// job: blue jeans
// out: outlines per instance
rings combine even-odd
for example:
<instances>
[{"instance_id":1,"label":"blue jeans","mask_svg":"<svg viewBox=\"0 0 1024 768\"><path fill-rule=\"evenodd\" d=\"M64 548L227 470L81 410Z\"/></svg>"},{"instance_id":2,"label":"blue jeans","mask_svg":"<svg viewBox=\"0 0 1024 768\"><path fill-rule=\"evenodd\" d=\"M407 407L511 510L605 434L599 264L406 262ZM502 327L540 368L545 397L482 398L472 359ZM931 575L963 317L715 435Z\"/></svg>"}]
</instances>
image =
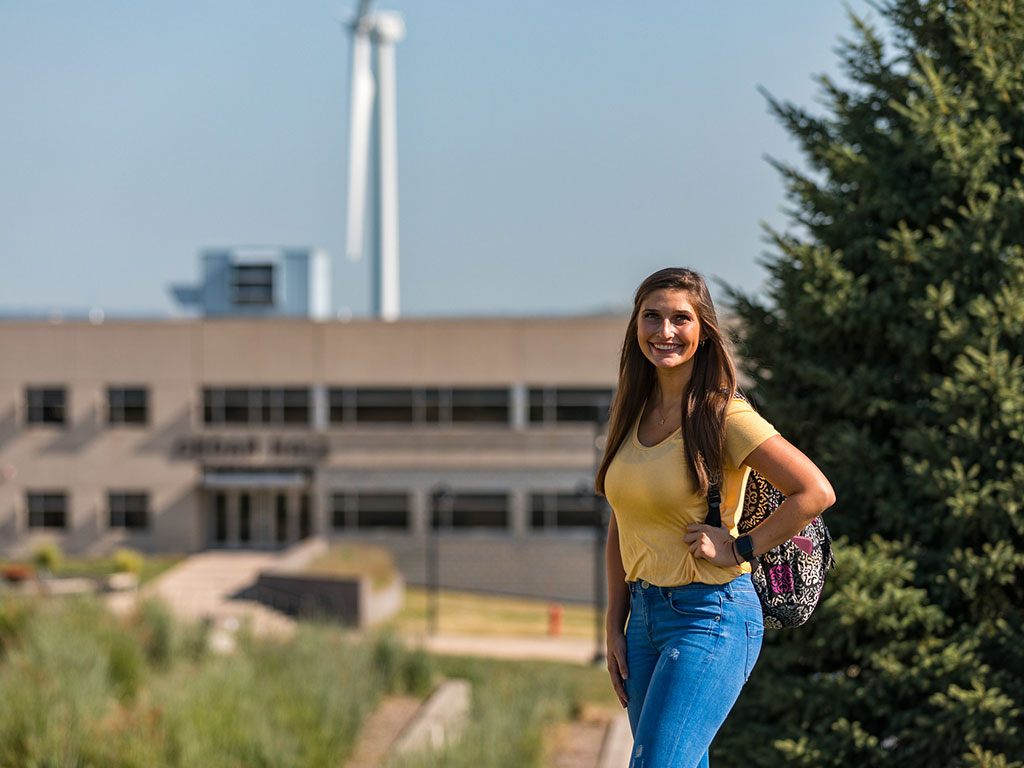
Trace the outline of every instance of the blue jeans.
<instances>
[{"instance_id":1,"label":"blue jeans","mask_svg":"<svg viewBox=\"0 0 1024 768\"><path fill-rule=\"evenodd\" d=\"M626 630L628 678L624 685L629 698L628 715L635 742L629 768L702 768L708 766L708 748L750 675L760 651L763 637L763 618L760 604L748 574L724 585L693 584L676 587L659 587L643 581L629 583L631 595L630 614Z\"/></svg>"}]
</instances>

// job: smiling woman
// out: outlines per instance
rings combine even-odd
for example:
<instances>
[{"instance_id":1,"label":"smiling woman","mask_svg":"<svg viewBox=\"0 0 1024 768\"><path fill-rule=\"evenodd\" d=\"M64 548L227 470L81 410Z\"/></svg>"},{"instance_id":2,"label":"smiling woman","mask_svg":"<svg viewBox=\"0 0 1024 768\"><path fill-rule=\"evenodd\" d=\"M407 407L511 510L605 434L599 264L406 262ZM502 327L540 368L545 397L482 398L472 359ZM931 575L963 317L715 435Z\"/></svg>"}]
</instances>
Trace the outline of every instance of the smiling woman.
<instances>
[{"instance_id":1,"label":"smiling woman","mask_svg":"<svg viewBox=\"0 0 1024 768\"><path fill-rule=\"evenodd\" d=\"M663 289L652 292L644 301L637 327L637 338L642 352L654 366L667 369L688 365L692 368L692 361L700 341L700 326L696 311L690 301L687 293L679 290Z\"/></svg>"},{"instance_id":2,"label":"smiling woman","mask_svg":"<svg viewBox=\"0 0 1024 768\"><path fill-rule=\"evenodd\" d=\"M608 439L595 486L612 507L607 547L608 594L607 633L609 673L620 702L627 708L634 737L633 766L656 765L662 768L708 766L710 743L733 706L759 655L764 626L761 607L749 575L754 558L794 535L835 500L830 485L817 467L736 395L736 374L704 280L692 270L671 268L654 273L638 287L621 355L619 386L613 406ZM752 467L788 496L772 515L747 535L736 538L744 485ZM708 489L720 486L722 526L706 525Z\"/></svg>"}]
</instances>

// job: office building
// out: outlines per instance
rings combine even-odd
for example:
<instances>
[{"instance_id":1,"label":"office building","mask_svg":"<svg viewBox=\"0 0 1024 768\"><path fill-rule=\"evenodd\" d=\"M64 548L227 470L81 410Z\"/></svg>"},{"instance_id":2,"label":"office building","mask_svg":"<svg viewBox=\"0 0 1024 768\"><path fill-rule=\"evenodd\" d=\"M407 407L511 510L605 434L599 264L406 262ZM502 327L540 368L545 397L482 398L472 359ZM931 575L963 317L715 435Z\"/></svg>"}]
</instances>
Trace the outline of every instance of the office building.
<instances>
[{"instance_id":1,"label":"office building","mask_svg":"<svg viewBox=\"0 0 1024 768\"><path fill-rule=\"evenodd\" d=\"M307 317L217 317L210 311L205 318L182 320L82 322L8 321L0 324L0 463L0 557L25 557L42 541L55 540L68 553L103 554L123 545L149 552L194 552L208 547L281 548L310 535L382 544L392 550L410 583L424 581L430 546L440 547L442 584L585 600L592 594L596 503L590 491L600 446L597 437L611 401L625 317L611 315L557 318L319 322Z\"/></svg>"}]
</instances>

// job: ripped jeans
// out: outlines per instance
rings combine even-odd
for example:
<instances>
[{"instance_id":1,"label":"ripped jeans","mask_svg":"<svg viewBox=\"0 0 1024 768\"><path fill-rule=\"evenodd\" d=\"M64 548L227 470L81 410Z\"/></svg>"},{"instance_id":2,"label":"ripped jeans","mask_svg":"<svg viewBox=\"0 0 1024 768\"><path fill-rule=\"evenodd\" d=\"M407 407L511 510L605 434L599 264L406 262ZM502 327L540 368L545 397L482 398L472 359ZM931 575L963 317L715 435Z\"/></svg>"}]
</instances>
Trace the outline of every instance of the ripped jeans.
<instances>
[{"instance_id":1,"label":"ripped jeans","mask_svg":"<svg viewBox=\"0 0 1024 768\"><path fill-rule=\"evenodd\" d=\"M761 649L763 630L762 609L749 576L744 574L726 585L693 584L676 587L659 587L643 581L628 583L631 594L630 614L626 630L628 715L635 742L629 768L706 768L709 745L732 708L752 670Z\"/></svg>"}]
</instances>

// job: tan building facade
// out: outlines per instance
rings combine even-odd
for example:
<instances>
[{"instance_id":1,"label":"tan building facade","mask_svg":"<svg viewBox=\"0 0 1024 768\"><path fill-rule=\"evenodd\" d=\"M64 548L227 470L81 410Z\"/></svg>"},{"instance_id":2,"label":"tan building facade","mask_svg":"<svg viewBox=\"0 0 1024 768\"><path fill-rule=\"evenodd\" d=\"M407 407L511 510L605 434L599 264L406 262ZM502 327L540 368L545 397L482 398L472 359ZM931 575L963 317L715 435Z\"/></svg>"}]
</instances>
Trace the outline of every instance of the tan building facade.
<instances>
[{"instance_id":1,"label":"tan building facade","mask_svg":"<svg viewBox=\"0 0 1024 768\"><path fill-rule=\"evenodd\" d=\"M592 595L596 507L589 490L598 456L598 435L613 392L625 318L619 315L547 319L487 319L318 322L301 319L222 319L104 322L4 322L0 332L0 556L25 556L44 540L55 540L68 552L101 554L123 545L150 552L192 552L209 547L277 548L314 534L341 540L377 541L391 548L411 583L426 580L431 545L439 549L443 584L584 599Z\"/></svg>"}]
</instances>

